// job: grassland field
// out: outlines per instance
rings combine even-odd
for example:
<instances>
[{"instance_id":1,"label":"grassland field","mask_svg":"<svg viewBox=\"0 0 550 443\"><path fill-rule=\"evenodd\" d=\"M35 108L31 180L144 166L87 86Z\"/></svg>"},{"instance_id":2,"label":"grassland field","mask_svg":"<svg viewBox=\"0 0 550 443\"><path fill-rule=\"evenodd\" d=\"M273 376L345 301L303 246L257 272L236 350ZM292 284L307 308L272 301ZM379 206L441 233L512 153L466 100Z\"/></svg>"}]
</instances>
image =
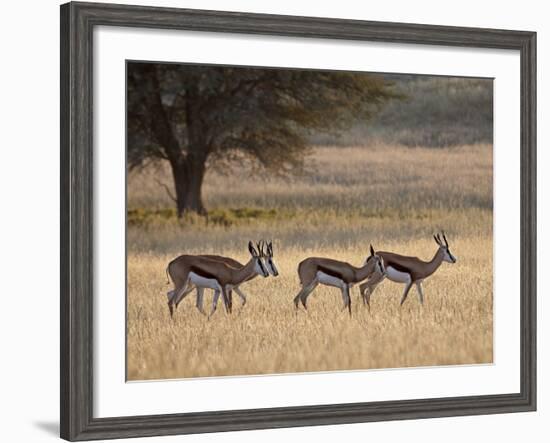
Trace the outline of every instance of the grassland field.
<instances>
[{"instance_id":1,"label":"grassland field","mask_svg":"<svg viewBox=\"0 0 550 443\"><path fill-rule=\"evenodd\" d=\"M245 168L225 174L209 171L202 190L209 217L176 218L171 200L160 183L171 184L170 171L161 164L128 174L128 247L127 376L129 380L303 372L484 363L492 362L493 325L492 196L492 147L489 143L438 149L382 145L339 147L312 147L303 176L284 178L253 174ZM431 235L444 228L457 264L444 263L424 284L425 302L421 307L413 287L404 306L398 307L403 286L385 280L372 296L370 313L361 303L357 287L352 289L353 317L342 311L340 290L319 286L308 300L309 311L295 310L292 300L300 288L296 269L299 262L309 256L326 256L362 265L371 243L378 249L431 259L437 247ZM249 299L243 308L235 296L233 315L227 315L221 307L209 320L196 310L194 292L183 301L172 320L168 313L166 293L172 287L166 283L165 267L178 254L213 253L231 256L242 262L248 261L247 241L272 240L279 277L256 278L240 287ZM207 290L206 302L211 301L212 293Z\"/></svg>"}]
</instances>

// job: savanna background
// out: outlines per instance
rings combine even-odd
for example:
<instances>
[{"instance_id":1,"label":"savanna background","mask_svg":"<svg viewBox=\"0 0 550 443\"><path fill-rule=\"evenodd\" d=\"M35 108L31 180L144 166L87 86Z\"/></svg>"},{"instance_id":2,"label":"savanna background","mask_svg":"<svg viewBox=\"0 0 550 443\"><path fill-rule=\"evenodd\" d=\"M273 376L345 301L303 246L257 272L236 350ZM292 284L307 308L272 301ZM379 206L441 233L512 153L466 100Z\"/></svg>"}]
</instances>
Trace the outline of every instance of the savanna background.
<instances>
[{"instance_id":1,"label":"savanna background","mask_svg":"<svg viewBox=\"0 0 550 443\"><path fill-rule=\"evenodd\" d=\"M129 380L487 363L492 362L492 156L492 80L486 79L367 74L331 75L321 79L296 70L289 78L281 71L182 66L128 64L128 207L127 376ZM353 316L341 311L340 290L319 286L309 299L308 312L295 310L292 300L300 288L296 270L299 262L309 256L326 256L361 265L368 254L368 245L430 260L437 247L431 235L444 228L457 264L445 264L424 283L425 303L420 307L414 287L405 305L398 307L403 286L385 280L373 294L370 311L361 304L357 287L352 290ZM236 296L232 316L219 309L209 320L196 310L194 293L185 298L172 320L167 309L165 269L169 261L181 254L216 253L246 262L249 256L246 245L249 240L272 239L279 277L258 278L240 287L249 299L242 309ZM209 303L213 293L206 291Z\"/></svg>"}]
</instances>

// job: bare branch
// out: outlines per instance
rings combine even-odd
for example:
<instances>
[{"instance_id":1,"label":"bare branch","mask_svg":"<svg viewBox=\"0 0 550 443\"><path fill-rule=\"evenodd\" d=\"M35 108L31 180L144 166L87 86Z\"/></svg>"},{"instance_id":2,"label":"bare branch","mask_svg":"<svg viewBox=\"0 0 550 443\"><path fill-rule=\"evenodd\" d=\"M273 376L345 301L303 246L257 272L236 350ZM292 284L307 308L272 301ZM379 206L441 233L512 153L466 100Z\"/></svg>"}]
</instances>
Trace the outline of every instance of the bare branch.
<instances>
[{"instance_id":1,"label":"bare branch","mask_svg":"<svg viewBox=\"0 0 550 443\"><path fill-rule=\"evenodd\" d=\"M177 203L177 199L176 198L172 193L169 187L164 183L160 182L161 181L155 178L155 182L160 186L164 188L166 192L169 197L173 202Z\"/></svg>"}]
</instances>

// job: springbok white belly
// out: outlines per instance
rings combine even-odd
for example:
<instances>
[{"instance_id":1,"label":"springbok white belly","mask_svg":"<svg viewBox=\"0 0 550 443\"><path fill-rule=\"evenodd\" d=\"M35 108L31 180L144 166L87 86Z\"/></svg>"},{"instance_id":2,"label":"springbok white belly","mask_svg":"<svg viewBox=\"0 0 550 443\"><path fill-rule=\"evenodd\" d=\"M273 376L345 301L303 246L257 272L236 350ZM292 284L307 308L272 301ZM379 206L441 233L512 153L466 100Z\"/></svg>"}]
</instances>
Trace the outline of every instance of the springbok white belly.
<instances>
[{"instance_id":1,"label":"springbok white belly","mask_svg":"<svg viewBox=\"0 0 550 443\"><path fill-rule=\"evenodd\" d=\"M211 279L203 277L193 272L190 272L188 277L191 283L192 283L199 287L206 288L210 288L216 290L221 290L221 286L216 279Z\"/></svg>"},{"instance_id":2,"label":"springbok white belly","mask_svg":"<svg viewBox=\"0 0 550 443\"><path fill-rule=\"evenodd\" d=\"M407 273L399 271L394 268L390 266L386 266L386 272L387 278L391 280L392 281L400 283L409 283L411 279L410 275Z\"/></svg>"},{"instance_id":3,"label":"springbok white belly","mask_svg":"<svg viewBox=\"0 0 550 443\"><path fill-rule=\"evenodd\" d=\"M318 271L316 275L317 275L317 280L322 284L335 287L342 288L345 286L345 282L342 280L336 277L327 274L321 271Z\"/></svg>"}]
</instances>

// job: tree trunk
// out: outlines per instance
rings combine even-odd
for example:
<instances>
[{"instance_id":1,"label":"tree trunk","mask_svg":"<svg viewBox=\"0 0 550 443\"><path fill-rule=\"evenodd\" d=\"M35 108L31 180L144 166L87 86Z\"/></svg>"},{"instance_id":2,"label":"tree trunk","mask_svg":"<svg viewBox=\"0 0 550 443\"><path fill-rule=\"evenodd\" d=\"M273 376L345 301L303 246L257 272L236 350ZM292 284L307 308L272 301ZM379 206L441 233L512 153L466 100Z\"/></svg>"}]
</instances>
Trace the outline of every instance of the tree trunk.
<instances>
[{"instance_id":1,"label":"tree trunk","mask_svg":"<svg viewBox=\"0 0 550 443\"><path fill-rule=\"evenodd\" d=\"M207 213L202 201L202 194L201 190L205 171L205 160L200 159L193 159L189 158L185 162L171 163L173 176L175 185L177 212L179 219L186 213L193 212L203 215Z\"/></svg>"},{"instance_id":2,"label":"tree trunk","mask_svg":"<svg viewBox=\"0 0 550 443\"><path fill-rule=\"evenodd\" d=\"M185 96L187 139L188 146L187 153L182 165L177 165L174 176L176 183L176 194L178 217L182 217L187 212L195 212L201 215L208 215L202 201L201 190L205 172L206 162L208 155L208 151L204 136L206 131L203 125L200 110L200 97L198 84L198 80L187 85Z\"/></svg>"},{"instance_id":3,"label":"tree trunk","mask_svg":"<svg viewBox=\"0 0 550 443\"><path fill-rule=\"evenodd\" d=\"M206 162L208 155L208 147L204 135L207 132L202 121L200 109L200 97L198 79L192 82L186 87L185 100L187 133L186 150L182 150L180 143L175 134L175 130L168 116L162 101L161 90L157 70L153 64L146 70L150 84L149 88L151 92L148 105L151 109L151 126L157 142L162 147L171 166L176 192L175 197L178 217L181 218L185 213L194 212L206 216L206 211L202 201L201 190L205 172Z\"/></svg>"}]
</instances>

